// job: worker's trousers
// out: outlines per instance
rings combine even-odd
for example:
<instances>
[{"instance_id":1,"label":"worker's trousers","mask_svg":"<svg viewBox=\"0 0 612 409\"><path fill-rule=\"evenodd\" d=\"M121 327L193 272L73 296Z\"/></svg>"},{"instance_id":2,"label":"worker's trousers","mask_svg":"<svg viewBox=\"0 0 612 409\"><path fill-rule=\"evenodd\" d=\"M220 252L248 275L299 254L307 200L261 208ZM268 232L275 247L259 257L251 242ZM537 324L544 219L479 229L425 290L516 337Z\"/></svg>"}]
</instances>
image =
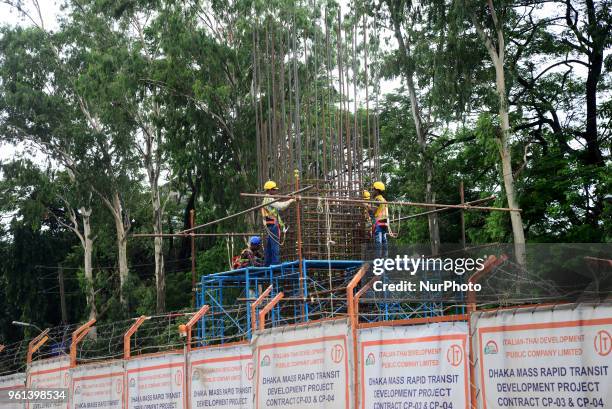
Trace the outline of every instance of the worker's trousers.
<instances>
[{"instance_id":1,"label":"worker's trousers","mask_svg":"<svg viewBox=\"0 0 612 409\"><path fill-rule=\"evenodd\" d=\"M267 236L265 250L265 266L280 264L280 226L277 224L266 224Z\"/></svg>"},{"instance_id":2,"label":"worker's trousers","mask_svg":"<svg viewBox=\"0 0 612 409\"><path fill-rule=\"evenodd\" d=\"M384 226L376 225L374 231L374 236L376 252L376 258L387 258L388 254L388 246L387 241L388 227Z\"/></svg>"}]
</instances>

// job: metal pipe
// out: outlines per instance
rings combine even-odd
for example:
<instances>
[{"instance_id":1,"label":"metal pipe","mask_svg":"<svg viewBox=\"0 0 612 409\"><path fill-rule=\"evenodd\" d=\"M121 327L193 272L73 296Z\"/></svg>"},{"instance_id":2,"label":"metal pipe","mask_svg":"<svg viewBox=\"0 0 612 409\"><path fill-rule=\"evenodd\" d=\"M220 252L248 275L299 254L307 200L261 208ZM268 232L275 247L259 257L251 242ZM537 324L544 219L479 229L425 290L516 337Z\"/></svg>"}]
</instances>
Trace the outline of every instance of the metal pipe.
<instances>
[{"instance_id":1,"label":"metal pipe","mask_svg":"<svg viewBox=\"0 0 612 409\"><path fill-rule=\"evenodd\" d=\"M188 353L191 349L192 331L193 326L209 311L210 307L209 305L203 305L185 325L186 329L187 343L186 348Z\"/></svg>"},{"instance_id":2,"label":"metal pipe","mask_svg":"<svg viewBox=\"0 0 612 409\"><path fill-rule=\"evenodd\" d=\"M369 266L368 264L364 264L351 280L347 286L347 299L348 304L347 306L349 318L351 325L352 339L353 343L354 369L355 395L354 394L355 404L355 408L359 407L358 398L359 400L358 378L359 372L357 354L358 356L357 335L358 318L355 314L354 295L354 290L365 274Z\"/></svg>"},{"instance_id":3,"label":"metal pipe","mask_svg":"<svg viewBox=\"0 0 612 409\"><path fill-rule=\"evenodd\" d=\"M304 294L303 290L304 286L304 276L302 254L302 240L301 217L301 202L298 197L296 201L296 214L297 236L297 248L299 267L299 290L300 296ZM299 170L295 169L294 173L295 179L295 190L298 191L300 190L300 179ZM301 315L305 314L304 313L304 307L303 304L300 308Z\"/></svg>"},{"instance_id":4,"label":"metal pipe","mask_svg":"<svg viewBox=\"0 0 612 409\"><path fill-rule=\"evenodd\" d=\"M461 230L462 247L465 248L466 246L466 238L465 221L465 217L464 210L461 210L460 214ZM463 179L462 181L461 179L460 186L460 198L461 204L465 204L464 185Z\"/></svg>"},{"instance_id":5,"label":"metal pipe","mask_svg":"<svg viewBox=\"0 0 612 409\"><path fill-rule=\"evenodd\" d=\"M195 245L195 238L194 233L191 233L190 243L191 251L191 264L192 286L191 290L192 296L192 305L195 309L196 303L195 297L196 291L196 273L195 254L196 250ZM190 209L189 216L190 228L193 228L195 224L195 209Z\"/></svg>"},{"instance_id":6,"label":"metal pipe","mask_svg":"<svg viewBox=\"0 0 612 409\"><path fill-rule=\"evenodd\" d=\"M32 358L34 353L49 339L48 334L50 331L49 327L39 334L28 343L28 349L26 359L26 363L29 364L32 362Z\"/></svg>"},{"instance_id":7,"label":"metal pipe","mask_svg":"<svg viewBox=\"0 0 612 409\"><path fill-rule=\"evenodd\" d=\"M130 341L131 337L148 317L143 315L138 318L132 326L128 329L124 335L123 339L124 347L124 359L129 359L131 354L130 347Z\"/></svg>"},{"instance_id":8,"label":"metal pipe","mask_svg":"<svg viewBox=\"0 0 612 409\"><path fill-rule=\"evenodd\" d=\"M263 331L265 328L265 322L266 316L270 310L276 306L284 296L284 292L280 292L260 311L259 316L259 330Z\"/></svg>"},{"instance_id":9,"label":"metal pipe","mask_svg":"<svg viewBox=\"0 0 612 409\"><path fill-rule=\"evenodd\" d=\"M75 368L77 357L77 347L79 342L88 334L90 330L92 325L96 322L96 319L92 319L78 328L72 333L72 339L70 347L70 366Z\"/></svg>"},{"instance_id":10,"label":"metal pipe","mask_svg":"<svg viewBox=\"0 0 612 409\"><path fill-rule=\"evenodd\" d=\"M471 314L476 311L475 293L473 291L469 291L467 296L468 306L467 310L468 330L469 339L470 343L469 352L470 379L475 380L475 366L471 332ZM504 255L499 258L491 254L485 262L482 268L470 276L467 283L472 284L476 283L494 267L500 264L506 260L508 256ZM477 407L477 395L476 386L474 382L470 382L470 405L473 409Z\"/></svg>"},{"instance_id":11,"label":"metal pipe","mask_svg":"<svg viewBox=\"0 0 612 409\"><path fill-rule=\"evenodd\" d=\"M269 285L265 291L253 302L250 307L251 311L250 310L251 316L251 325L252 333L256 332L257 326L256 320L257 322L256 310L257 306L263 302L266 297L270 294L274 286L270 285Z\"/></svg>"},{"instance_id":12,"label":"metal pipe","mask_svg":"<svg viewBox=\"0 0 612 409\"><path fill-rule=\"evenodd\" d=\"M355 314L359 319L359 303L361 298L373 285L379 278L378 276L375 276L367 283L355 294L354 299L354 308ZM359 325L358 321L357 324Z\"/></svg>"},{"instance_id":13,"label":"metal pipe","mask_svg":"<svg viewBox=\"0 0 612 409\"><path fill-rule=\"evenodd\" d=\"M458 205L430 203L395 201L387 201L386 205L411 206L417 207L438 208L442 209L444 208L455 209L476 210L499 211L522 211L522 209L479 206L472 206L465 204L464 205L456 204ZM329 197L319 197L301 196L300 200L327 200L331 202L348 203L353 203L357 204L366 203L372 203L371 201L358 199L348 199ZM249 193L241 193L241 196L250 197L271 197L283 199L294 198L290 195L275 195L273 196L265 194Z\"/></svg>"}]
</instances>

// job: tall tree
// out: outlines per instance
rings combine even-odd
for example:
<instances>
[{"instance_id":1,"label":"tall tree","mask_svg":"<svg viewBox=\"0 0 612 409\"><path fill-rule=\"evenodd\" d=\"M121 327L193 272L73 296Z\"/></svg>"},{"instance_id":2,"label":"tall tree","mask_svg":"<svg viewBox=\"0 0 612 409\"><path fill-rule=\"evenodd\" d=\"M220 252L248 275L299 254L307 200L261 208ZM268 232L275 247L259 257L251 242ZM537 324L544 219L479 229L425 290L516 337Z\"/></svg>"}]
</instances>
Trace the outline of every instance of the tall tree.
<instances>
[{"instance_id":1,"label":"tall tree","mask_svg":"<svg viewBox=\"0 0 612 409\"><path fill-rule=\"evenodd\" d=\"M498 11L492 0L487 0L486 3L468 0L460 0L456 7L464 8L481 40L487 51L495 71L495 81L500 129L496 137L501 163L501 174L508 204L511 209L519 209L518 197L512 165L511 144L512 139L508 100L508 91L506 87L506 48L504 20L500 19ZM520 211L514 210L510 213L516 261L523 266L526 262L524 228ZM507 16L507 4L503 1L501 17Z\"/></svg>"},{"instance_id":2,"label":"tall tree","mask_svg":"<svg viewBox=\"0 0 612 409\"><path fill-rule=\"evenodd\" d=\"M106 125L94 110L94 101L86 99L87 84L79 80L79 69L83 64L82 55L75 55L73 39L66 32L50 33L39 27L13 29L4 27L0 44L2 86L0 92L0 108L4 114L0 126L8 140L32 144L74 175L80 185L86 184L102 201L113 216L117 233L118 263L121 286L126 283L128 275L127 240L130 220L125 211L122 196L125 188L130 187L131 157L122 151L124 135L120 132L111 133L110 126Z\"/></svg>"},{"instance_id":3,"label":"tall tree","mask_svg":"<svg viewBox=\"0 0 612 409\"><path fill-rule=\"evenodd\" d=\"M425 49L417 43L424 40L423 36L419 33L417 28L423 24L423 8L415 4L410 0L385 0L388 11L393 33L398 45L397 55L400 68L407 88L410 101L410 109L416 133L419 149L419 153L425 172L425 203L436 203L436 193L434 187L434 162L428 141L431 136L430 131L433 125L431 117L424 112L423 104L420 100L415 82L415 72L417 64L413 55L413 48L420 48L422 53ZM437 255L440 249L440 235L438 213L430 213L428 217L429 233L432 254Z\"/></svg>"}]
</instances>

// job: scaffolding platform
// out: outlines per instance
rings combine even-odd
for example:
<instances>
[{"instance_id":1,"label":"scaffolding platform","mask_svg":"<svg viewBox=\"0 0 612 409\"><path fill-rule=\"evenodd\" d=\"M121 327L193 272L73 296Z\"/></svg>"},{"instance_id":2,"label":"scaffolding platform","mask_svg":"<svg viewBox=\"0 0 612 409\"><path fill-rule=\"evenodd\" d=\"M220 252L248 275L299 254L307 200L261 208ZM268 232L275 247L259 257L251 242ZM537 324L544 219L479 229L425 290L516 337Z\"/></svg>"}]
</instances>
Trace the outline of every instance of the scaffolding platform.
<instances>
[{"instance_id":1,"label":"scaffolding platform","mask_svg":"<svg viewBox=\"0 0 612 409\"><path fill-rule=\"evenodd\" d=\"M242 341L251 339L254 325L250 307L268 287L273 286L268 300L282 291L283 299L269 313L265 322L266 327L274 327L348 315L346 287L364 262L360 260L303 260L300 272L300 261L285 262L267 267L249 267L201 276L197 291L197 306L210 305L210 310L199 323L197 336L203 345L219 344ZM439 316L448 313L460 313L464 311L448 311L443 300L437 298L408 302L400 300L395 301L384 296L374 297L371 289L364 296L359 319L365 322L370 322ZM427 274L429 280L441 281L442 277L435 271ZM373 277L366 275L359 285L363 285Z\"/></svg>"}]
</instances>

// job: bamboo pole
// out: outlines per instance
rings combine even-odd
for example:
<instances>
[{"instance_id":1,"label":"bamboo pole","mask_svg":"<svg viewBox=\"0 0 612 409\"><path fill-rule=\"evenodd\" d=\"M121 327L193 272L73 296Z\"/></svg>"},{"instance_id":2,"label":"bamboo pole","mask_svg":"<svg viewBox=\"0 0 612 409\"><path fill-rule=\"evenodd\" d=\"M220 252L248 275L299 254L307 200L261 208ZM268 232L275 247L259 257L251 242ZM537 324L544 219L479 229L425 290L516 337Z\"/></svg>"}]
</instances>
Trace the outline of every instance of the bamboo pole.
<instances>
[{"instance_id":1,"label":"bamboo pole","mask_svg":"<svg viewBox=\"0 0 612 409\"><path fill-rule=\"evenodd\" d=\"M399 218L390 220L390 222L396 222L400 221L419 217L434 213L437 213L449 210L452 210L448 208L442 208L411 215L406 216ZM491 195L491 196L484 198L468 202L462 203L459 205L473 205L486 202L495 199L495 195ZM462 211L463 213L463 208Z\"/></svg>"},{"instance_id":2,"label":"bamboo pole","mask_svg":"<svg viewBox=\"0 0 612 409\"><path fill-rule=\"evenodd\" d=\"M462 205L458 204L456 205L432 203L410 202L400 201L389 201L384 203L388 205L408 206L445 209L445 208L452 209L477 210L490 211L516 211L520 212L523 209L505 208L482 206L471 206L467 204ZM300 200L327 200L331 202L350 203L358 204L367 203L372 204L372 200L350 199L346 199L331 197L322 197L300 196ZM294 198L295 194L291 195L276 195L272 196L264 194L250 193L241 193L241 196L250 197L273 197L277 199L285 199Z\"/></svg>"},{"instance_id":3,"label":"bamboo pole","mask_svg":"<svg viewBox=\"0 0 612 409\"><path fill-rule=\"evenodd\" d=\"M219 233L163 233L159 234L149 233L136 233L129 235L132 237L137 237L135 238L144 237L221 237L228 236L235 237L233 236L244 237L262 234L259 232L229 232L225 233L221 232Z\"/></svg>"},{"instance_id":4,"label":"bamboo pole","mask_svg":"<svg viewBox=\"0 0 612 409\"><path fill-rule=\"evenodd\" d=\"M239 212L229 215L225 217L208 222L201 225L196 226L192 228L184 230L177 233L188 233L198 229L212 225L250 212L256 210L273 203L289 198L293 198L293 196L311 189L314 186L308 186L296 191L292 192L287 195L263 195L263 197L271 197L275 199L265 204L261 204Z\"/></svg>"}]
</instances>

